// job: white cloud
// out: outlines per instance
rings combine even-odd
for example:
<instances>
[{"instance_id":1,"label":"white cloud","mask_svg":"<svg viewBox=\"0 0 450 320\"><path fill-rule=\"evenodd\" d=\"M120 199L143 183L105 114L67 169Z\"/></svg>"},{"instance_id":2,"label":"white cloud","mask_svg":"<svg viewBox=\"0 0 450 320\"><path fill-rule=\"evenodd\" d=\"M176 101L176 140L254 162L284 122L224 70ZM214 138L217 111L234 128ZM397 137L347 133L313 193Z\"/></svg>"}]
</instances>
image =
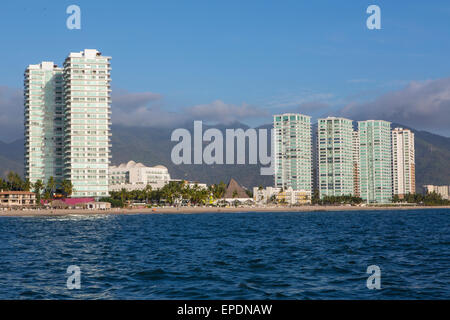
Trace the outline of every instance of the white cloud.
<instances>
[{"instance_id":1,"label":"white cloud","mask_svg":"<svg viewBox=\"0 0 450 320\"><path fill-rule=\"evenodd\" d=\"M268 116L267 111L244 103L239 106L231 104L227 104L220 100L216 100L211 103L207 104L197 105L186 109L186 113L195 120L200 120L218 122L226 124L227 123L231 123L237 121L241 121L247 118L257 118L264 117Z\"/></svg>"},{"instance_id":2,"label":"white cloud","mask_svg":"<svg viewBox=\"0 0 450 320\"><path fill-rule=\"evenodd\" d=\"M230 123L250 118L255 118L268 116L266 111L244 103L240 105L228 104L220 100L216 100L207 104L202 104L180 109L177 111L166 111L161 103L162 95L150 92L132 93L122 90L116 90L112 98L113 107L112 116L113 123L128 126L170 127L175 127L196 120L201 120L209 122L225 123Z\"/></svg>"},{"instance_id":3,"label":"white cloud","mask_svg":"<svg viewBox=\"0 0 450 320\"><path fill-rule=\"evenodd\" d=\"M435 131L449 130L450 126L450 78L443 78L445 79L430 80L419 82L411 82L403 89L387 93L368 103L350 103L340 110L341 115L357 120L366 119L381 119L408 125L414 128Z\"/></svg>"},{"instance_id":4,"label":"white cloud","mask_svg":"<svg viewBox=\"0 0 450 320\"><path fill-rule=\"evenodd\" d=\"M112 101L113 107L125 110L133 110L148 106L149 103L157 101L162 99L162 95L158 94L159 93L145 92L131 93L125 90L121 89L114 89L112 92Z\"/></svg>"}]
</instances>

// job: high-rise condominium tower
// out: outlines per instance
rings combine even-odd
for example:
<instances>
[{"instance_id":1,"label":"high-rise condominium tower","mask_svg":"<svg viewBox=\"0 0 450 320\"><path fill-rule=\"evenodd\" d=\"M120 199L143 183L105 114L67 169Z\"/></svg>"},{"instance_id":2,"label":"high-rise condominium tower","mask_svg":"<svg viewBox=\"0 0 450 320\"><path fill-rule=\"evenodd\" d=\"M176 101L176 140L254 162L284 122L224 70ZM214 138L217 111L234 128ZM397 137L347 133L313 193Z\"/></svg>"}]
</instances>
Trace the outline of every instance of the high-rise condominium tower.
<instances>
[{"instance_id":1,"label":"high-rise condominium tower","mask_svg":"<svg viewBox=\"0 0 450 320\"><path fill-rule=\"evenodd\" d=\"M282 114L280 115L274 115L274 148L275 186L286 189L290 187L294 190L302 190L312 193L312 157L311 124L311 117L300 114Z\"/></svg>"},{"instance_id":2,"label":"high-rise condominium tower","mask_svg":"<svg viewBox=\"0 0 450 320\"><path fill-rule=\"evenodd\" d=\"M24 76L24 94L25 156L24 160L25 168L25 178L34 183L38 180L46 183L51 176L56 180L61 180L63 172L63 71L52 62L42 62L41 64L33 65L29 65L26 70Z\"/></svg>"},{"instance_id":3,"label":"high-rise condominium tower","mask_svg":"<svg viewBox=\"0 0 450 320\"><path fill-rule=\"evenodd\" d=\"M44 183L52 176L59 182L64 179L70 180L73 185L72 197L99 197L108 195L108 173L110 140L110 57L104 57L97 50L87 49L78 53L72 53L66 58L63 69L57 67L51 62L43 62L39 65L30 65L25 72L25 176L33 183L40 178Z\"/></svg>"},{"instance_id":4,"label":"high-rise condominium tower","mask_svg":"<svg viewBox=\"0 0 450 320\"><path fill-rule=\"evenodd\" d=\"M69 54L64 63L64 92L65 102L64 115L65 119L64 126L65 135L64 144L64 177L72 182L74 190L73 197L96 196L108 196L108 173L110 140L110 81L110 57L103 56L96 50L87 49L82 52Z\"/></svg>"},{"instance_id":5,"label":"high-rise condominium tower","mask_svg":"<svg viewBox=\"0 0 450 320\"><path fill-rule=\"evenodd\" d=\"M353 182L354 188L353 195L357 197L360 197L360 162L359 153L360 147L359 132L355 130L354 130L352 134L353 140L352 138L353 148Z\"/></svg>"},{"instance_id":6,"label":"high-rise condominium tower","mask_svg":"<svg viewBox=\"0 0 450 320\"><path fill-rule=\"evenodd\" d=\"M358 121L360 145L360 196L369 203L386 203L391 202L392 196L392 154L391 137L390 122L379 120Z\"/></svg>"},{"instance_id":7,"label":"high-rise condominium tower","mask_svg":"<svg viewBox=\"0 0 450 320\"><path fill-rule=\"evenodd\" d=\"M353 195L354 191L354 173L353 150L353 129L352 120L334 117L329 117L324 119L318 119L318 180L318 185L320 197L329 196Z\"/></svg>"},{"instance_id":8,"label":"high-rise condominium tower","mask_svg":"<svg viewBox=\"0 0 450 320\"><path fill-rule=\"evenodd\" d=\"M393 183L393 194L403 198L405 194L411 194L415 193L415 159L414 134L410 130L401 128L395 128L392 132L392 161Z\"/></svg>"}]
</instances>

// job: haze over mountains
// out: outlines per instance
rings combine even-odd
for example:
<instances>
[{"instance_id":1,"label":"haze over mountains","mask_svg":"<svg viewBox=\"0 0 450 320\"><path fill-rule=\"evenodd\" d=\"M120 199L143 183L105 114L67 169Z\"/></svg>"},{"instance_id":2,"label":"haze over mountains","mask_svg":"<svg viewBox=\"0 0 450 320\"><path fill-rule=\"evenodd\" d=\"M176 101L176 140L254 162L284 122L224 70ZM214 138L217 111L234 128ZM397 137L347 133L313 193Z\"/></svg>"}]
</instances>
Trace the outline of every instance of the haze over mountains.
<instances>
[{"instance_id":1,"label":"haze over mountains","mask_svg":"<svg viewBox=\"0 0 450 320\"><path fill-rule=\"evenodd\" d=\"M135 127L116 125L112 125L112 164L116 165L131 160L150 166L161 164L167 167L172 178L185 179L209 183L216 183L221 181L228 182L231 177L235 178L239 183L248 188L260 185L266 186L273 184L273 176L264 176L260 174L260 165L199 165L189 164L175 165L171 160L172 148L179 142L172 142L170 138L174 129L165 128ZM450 183L450 138L441 136L424 131L420 131L410 128L415 134L416 160L416 184L419 193L423 184L430 184L441 185ZM23 138L10 143L0 142L0 176L5 176L11 170L23 175ZM213 126L224 133L226 129L236 128L249 129L247 125L237 122L232 124ZM183 126L193 133L193 122ZM273 125L269 124L257 128L271 129ZM393 122L392 127L408 127ZM203 124L203 131L211 127ZM204 142L204 148L210 142ZM313 126L314 133L317 126Z\"/></svg>"}]
</instances>

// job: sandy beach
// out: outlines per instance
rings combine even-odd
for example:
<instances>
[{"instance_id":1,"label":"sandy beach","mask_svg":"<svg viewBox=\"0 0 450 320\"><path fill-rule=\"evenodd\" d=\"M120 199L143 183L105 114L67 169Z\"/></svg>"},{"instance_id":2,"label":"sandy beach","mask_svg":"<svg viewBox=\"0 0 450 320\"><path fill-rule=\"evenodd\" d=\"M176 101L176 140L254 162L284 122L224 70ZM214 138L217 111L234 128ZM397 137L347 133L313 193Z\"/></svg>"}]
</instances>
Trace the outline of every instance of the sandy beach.
<instances>
[{"instance_id":1,"label":"sandy beach","mask_svg":"<svg viewBox=\"0 0 450 320\"><path fill-rule=\"evenodd\" d=\"M214 207L164 207L150 208L128 209L117 208L108 210L69 209L51 209L29 210L14 210L0 211L0 217L25 217L48 216L83 215L123 215L146 214L190 214L213 213L253 212L255 213L274 212L308 212L331 211L360 211L383 210L406 210L429 209L448 209L450 214L450 206L362 206L320 206L272 207L267 206L265 207L224 207L220 208Z\"/></svg>"}]
</instances>

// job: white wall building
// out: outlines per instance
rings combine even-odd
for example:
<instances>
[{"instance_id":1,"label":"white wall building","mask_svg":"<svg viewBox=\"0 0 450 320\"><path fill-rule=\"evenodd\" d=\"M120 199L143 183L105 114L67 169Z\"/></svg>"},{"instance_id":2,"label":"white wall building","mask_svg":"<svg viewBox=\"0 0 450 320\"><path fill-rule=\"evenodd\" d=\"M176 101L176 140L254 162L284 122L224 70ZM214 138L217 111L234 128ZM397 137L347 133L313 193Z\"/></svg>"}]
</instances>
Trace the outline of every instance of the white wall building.
<instances>
[{"instance_id":1,"label":"white wall building","mask_svg":"<svg viewBox=\"0 0 450 320\"><path fill-rule=\"evenodd\" d=\"M434 192L442 196L443 200L444 199L450 200L450 186L445 185L441 186L431 185L424 185L424 187L426 191L426 193L432 193Z\"/></svg>"},{"instance_id":2,"label":"white wall building","mask_svg":"<svg viewBox=\"0 0 450 320\"><path fill-rule=\"evenodd\" d=\"M415 193L415 158L414 135L409 129L395 128L392 132L392 154L393 186L393 194L397 195L402 199L404 195Z\"/></svg>"},{"instance_id":3,"label":"white wall building","mask_svg":"<svg viewBox=\"0 0 450 320\"><path fill-rule=\"evenodd\" d=\"M261 189L258 187L254 187L253 190L253 198L256 204L267 204L272 197L277 195L281 190L281 188L272 187L268 187Z\"/></svg>"},{"instance_id":4,"label":"white wall building","mask_svg":"<svg viewBox=\"0 0 450 320\"><path fill-rule=\"evenodd\" d=\"M302 190L295 190L290 187L288 188L283 190L278 193L276 197L278 203L282 204L295 205L310 204L311 202L311 195L310 191Z\"/></svg>"},{"instance_id":5,"label":"white wall building","mask_svg":"<svg viewBox=\"0 0 450 320\"><path fill-rule=\"evenodd\" d=\"M64 178L72 182L74 191L71 197L103 197L108 195L108 171L110 155L110 116L111 112L110 105L110 96L111 92L110 83L110 63L111 57L102 56L100 52L94 49L85 49L84 51L70 54L64 62L64 95L65 99L64 118Z\"/></svg>"},{"instance_id":6,"label":"white wall building","mask_svg":"<svg viewBox=\"0 0 450 320\"><path fill-rule=\"evenodd\" d=\"M191 181L179 179L170 179L170 181L177 182L183 182L185 186L189 186L187 187L192 188L196 187L200 189L207 189L208 187L206 183L201 183L197 181Z\"/></svg>"},{"instance_id":7,"label":"white wall building","mask_svg":"<svg viewBox=\"0 0 450 320\"><path fill-rule=\"evenodd\" d=\"M109 191L120 191L123 187L127 190L143 190L148 184L154 189L158 189L169 183L171 179L167 168L161 165L159 165L152 167L147 167L141 163L137 163L133 161L129 161L128 163L124 163L117 166L109 166Z\"/></svg>"}]
</instances>

